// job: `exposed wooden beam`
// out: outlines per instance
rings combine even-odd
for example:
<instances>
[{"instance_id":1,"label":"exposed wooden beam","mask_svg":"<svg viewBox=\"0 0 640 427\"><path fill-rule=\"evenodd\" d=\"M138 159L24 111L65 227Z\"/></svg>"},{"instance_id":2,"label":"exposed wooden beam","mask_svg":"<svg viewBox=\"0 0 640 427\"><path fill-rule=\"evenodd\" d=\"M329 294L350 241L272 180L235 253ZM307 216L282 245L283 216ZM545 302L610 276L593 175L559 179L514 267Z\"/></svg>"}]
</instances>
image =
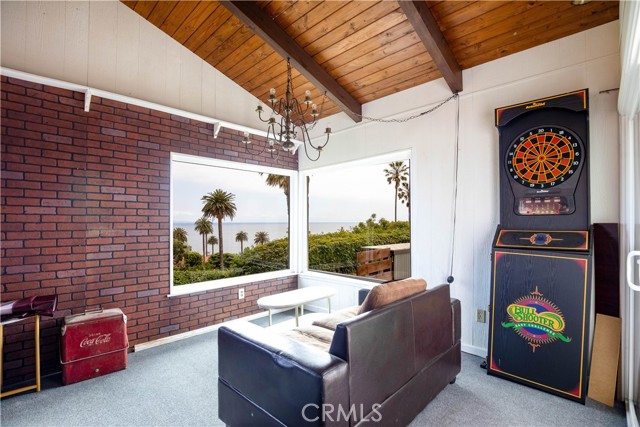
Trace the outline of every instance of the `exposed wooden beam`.
<instances>
[{"instance_id":1,"label":"exposed wooden beam","mask_svg":"<svg viewBox=\"0 0 640 427\"><path fill-rule=\"evenodd\" d=\"M461 92L463 88L462 75L461 68L446 41L425 0L411 1L404 1L400 0L398 3L417 33L453 93Z\"/></svg>"},{"instance_id":2,"label":"exposed wooden beam","mask_svg":"<svg viewBox=\"0 0 640 427\"><path fill-rule=\"evenodd\" d=\"M345 89L341 86L308 54L295 41L252 1L220 1L220 3L238 18L282 57L289 57L293 66L317 88L326 92L328 97L350 117L356 122L361 122L362 105Z\"/></svg>"}]
</instances>

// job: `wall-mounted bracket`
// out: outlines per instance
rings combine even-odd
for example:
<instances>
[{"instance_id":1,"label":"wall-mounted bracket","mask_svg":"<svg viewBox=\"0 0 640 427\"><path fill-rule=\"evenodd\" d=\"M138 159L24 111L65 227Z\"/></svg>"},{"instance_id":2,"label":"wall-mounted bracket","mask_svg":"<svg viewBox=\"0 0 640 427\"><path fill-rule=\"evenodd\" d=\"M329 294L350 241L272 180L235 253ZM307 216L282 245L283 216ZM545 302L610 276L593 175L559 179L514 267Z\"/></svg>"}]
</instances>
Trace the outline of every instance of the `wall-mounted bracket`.
<instances>
[{"instance_id":1,"label":"wall-mounted bracket","mask_svg":"<svg viewBox=\"0 0 640 427\"><path fill-rule=\"evenodd\" d=\"M85 95L84 110L85 112L89 112L90 110L91 101L92 97L92 93L91 89L87 89L86 91L85 89Z\"/></svg>"}]
</instances>

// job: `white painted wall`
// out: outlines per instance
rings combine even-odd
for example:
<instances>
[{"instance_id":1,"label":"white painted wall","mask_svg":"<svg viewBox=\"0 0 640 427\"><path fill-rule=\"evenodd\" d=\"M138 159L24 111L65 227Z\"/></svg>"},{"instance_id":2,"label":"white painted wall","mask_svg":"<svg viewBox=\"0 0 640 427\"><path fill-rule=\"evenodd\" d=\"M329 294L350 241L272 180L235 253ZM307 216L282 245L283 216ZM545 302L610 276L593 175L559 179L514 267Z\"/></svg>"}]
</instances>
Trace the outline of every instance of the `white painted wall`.
<instances>
[{"instance_id":1,"label":"white painted wall","mask_svg":"<svg viewBox=\"0 0 640 427\"><path fill-rule=\"evenodd\" d=\"M486 355L488 326L475 322L475 308L487 308L490 296L490 257L492 238L499 220L498 133L494 125L494 108L585 88L590 90L590 156L591 222L619 222L619 213L617 92L602 94L598 92L618 87L620 81L618 35L619 29L617 21L464 71L464 90L460 97L460 123L458 195L452 294L462 301L462 338L464 351ZM385 124L366 122L356 125L341 114L325 120L335 131L319 162L312 163L301 157L300 162L302 170L408 148L412 150L415 176L412 186L412 257L413 275L426 278L430 286L445 282L451 268L450 255L453 225L453 199L456 105L453 101L431 114L402 124ZM441 79L364 105L364 114L372 117L407 116L397 113L424 111L451 95ZM324 129L326 123L320 123L316 129Z\"/></svg>"},{"instance_id":2,"label":"white painted wall","mask_svg":"<svg viewBox=\"0 0 640 427\"><path fill-rule=\"evenodd\" d=\"M475 323L475 309L488 306L489 296L491 239L498 223L498 187L497 132L492 121L495 108L586 87L590 89L591 199L591 222L617 222L619 218L618 199L618 125L616 111L617 93L602 94L598 91L619 87L618 21L464 71L465 90L460 96L460 122L458 196L452 294L462 301L462 338L465 351L485 355L488 325ZM255 98L118 1L66 2L27 2L1 1L0 5L1 25L0 64L5 67L122 94L250 127L262 128L254 113ZM431 286L445 281L451 269L450 251L453 234L453 194L456 103L452 102L432 114L403 124L364 123L356 126L342 113L326 119L334 134L320 161L312 164L301 157L301 169L353 160L408 148L412 150L413 185L412 216L413 276L425 277ZM364 115L386 117L411 110L423 111L451 95L442 79L363 105ZM314 284L313 278L301 278L302 287ZM355 291L347 289L344 296L353 295ZM323 122L315 129L325 129Z\"/></svg>"},{"instance_id":3,"label":"white painted wall","mask_svg":"<svg viewBox=\"0 0 640 427\"><path fill-rule=\"evenodd\" d=\"M253 96L160 30L118 1L4 1L0 1L1 26L0 63L3 67L129 96L221 120L259 129L263 127L254 111L259 101Z\"/></svg>"}]
</instances>

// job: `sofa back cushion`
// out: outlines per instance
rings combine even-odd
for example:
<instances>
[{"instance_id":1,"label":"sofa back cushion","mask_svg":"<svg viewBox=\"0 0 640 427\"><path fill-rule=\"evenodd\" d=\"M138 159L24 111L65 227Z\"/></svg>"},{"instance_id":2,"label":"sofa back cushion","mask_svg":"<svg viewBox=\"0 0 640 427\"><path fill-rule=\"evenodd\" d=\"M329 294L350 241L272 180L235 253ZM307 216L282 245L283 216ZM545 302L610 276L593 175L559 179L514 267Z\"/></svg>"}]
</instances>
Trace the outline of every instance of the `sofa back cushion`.
<instances>
[{"instance_id":1,"label":"sofa back cushion","mask_svg":"<svg viewBox=\"0 0 640 427\"><path fill-rule=\"evenodd\" d=\"M407 278L402 280L394 281L374 286L365 299L360 307L358 314L364 313L374 309L383 307L389 304L409 297L419 293L425 290L427 286L426 281L422 279Z\"/></svg>"}]
</instances>

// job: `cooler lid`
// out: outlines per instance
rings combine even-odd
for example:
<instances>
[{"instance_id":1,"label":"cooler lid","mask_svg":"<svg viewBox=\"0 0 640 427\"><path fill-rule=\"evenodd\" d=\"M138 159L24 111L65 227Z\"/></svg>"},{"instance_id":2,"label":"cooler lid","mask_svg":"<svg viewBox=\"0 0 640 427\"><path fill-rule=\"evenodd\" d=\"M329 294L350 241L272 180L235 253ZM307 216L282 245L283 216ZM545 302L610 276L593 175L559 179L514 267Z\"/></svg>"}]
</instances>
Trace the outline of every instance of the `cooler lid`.
<instances>
[{"instance_id":1,"label":"cooler lid","mask_svg":"<svg viewBox=\"0 0 640 427\"><path fill-rule=\"evenodd\" d=\"M107 309L87 312L74 315L66 316L64 320L65 325L71 325L75 324L84 323L91 321L101 320L114 317L122 317L126 323L126 317L120 308L113 308L111 309Z\"/></svg>"}]
</instances>

